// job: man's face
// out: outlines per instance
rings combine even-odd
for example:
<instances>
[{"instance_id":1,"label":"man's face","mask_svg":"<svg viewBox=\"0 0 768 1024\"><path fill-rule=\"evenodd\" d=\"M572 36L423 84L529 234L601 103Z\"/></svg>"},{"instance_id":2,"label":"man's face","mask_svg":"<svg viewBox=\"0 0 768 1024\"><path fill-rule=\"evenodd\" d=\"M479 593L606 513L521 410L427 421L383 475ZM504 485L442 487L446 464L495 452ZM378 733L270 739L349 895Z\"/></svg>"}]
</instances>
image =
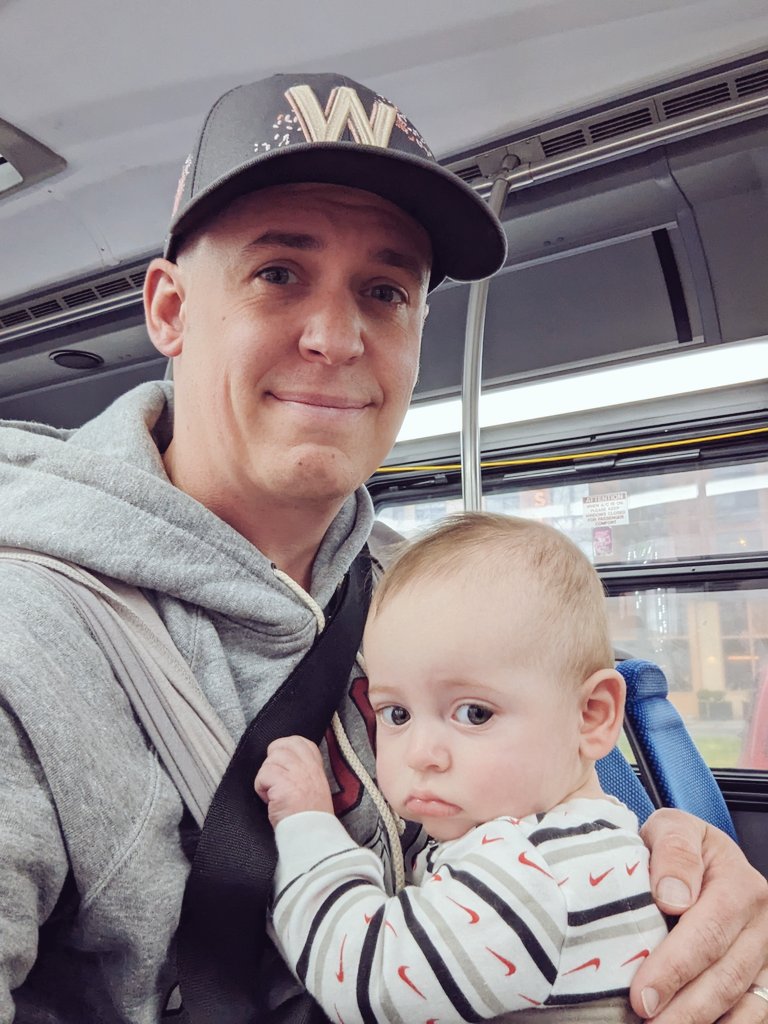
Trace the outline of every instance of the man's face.
<instances>
[{"instance_id":1,"label":"man's face","mask_svg":"<svg viewBox=\"0 0 768 1024\"><path fill-rule=\"evenodd\" d=\"M254 510L279 504L337 506L374 471L396 439L416 378L431 254L427 233L399 208L367 192L338 186L295 185L270 188L242 198L214 220L178 258L181 301L179 312L181 347L173 365L176 385L175 465L196 476L196 496L215 508L230 495L253 502Z\"/></svg>"}]
</instances>

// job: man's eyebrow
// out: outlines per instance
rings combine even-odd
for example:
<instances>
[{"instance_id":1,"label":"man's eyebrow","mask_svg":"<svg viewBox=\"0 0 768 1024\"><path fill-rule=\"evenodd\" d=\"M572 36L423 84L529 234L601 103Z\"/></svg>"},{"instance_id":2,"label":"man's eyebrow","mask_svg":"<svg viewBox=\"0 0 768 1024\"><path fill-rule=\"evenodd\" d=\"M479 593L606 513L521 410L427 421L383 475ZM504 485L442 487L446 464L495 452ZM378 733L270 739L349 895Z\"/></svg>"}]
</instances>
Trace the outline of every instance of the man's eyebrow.
<instances>
[{"instance_id":1,"label":"man's eyebrow","mask_svg":"<svg viewBox=\"0 0 768 1024\"><path fill-rule=\"evenodd\" d=\"M275 246L304 251L319 251L325 249L325 243L311 234L269 230L246 244L245 251L256 251L262 248ZM391 248L384 248L370 253L371 257L376 261L392 267L404 270L420 283L423 279L427 269L421 261L413 256Z\"/></svg>"},{"instance_id":2,"label":"man's eyebrow","mask_svg":"<svg viewBox=\"0 0 768 1024\"><path fill-rule=\"evenodd\" d=\"M423 279L428 269L421 261L412 256L390 248L385 248L371 253L371 256L377 261L393 267L405 270L420 283Z\"/></svg>"},{"instance_id":3,"label":"man's eyebrow","mask_svg":"<svg viewBox=\"0 0 768 1024\"><path fill-rule=\"evenodd\" d=\"M312 251L324 249L324 245L317 237L307 234L269 230L245 245L246 251L254 251L264 247L278 246L305 251Z\"/></svg>"}]
</instances>

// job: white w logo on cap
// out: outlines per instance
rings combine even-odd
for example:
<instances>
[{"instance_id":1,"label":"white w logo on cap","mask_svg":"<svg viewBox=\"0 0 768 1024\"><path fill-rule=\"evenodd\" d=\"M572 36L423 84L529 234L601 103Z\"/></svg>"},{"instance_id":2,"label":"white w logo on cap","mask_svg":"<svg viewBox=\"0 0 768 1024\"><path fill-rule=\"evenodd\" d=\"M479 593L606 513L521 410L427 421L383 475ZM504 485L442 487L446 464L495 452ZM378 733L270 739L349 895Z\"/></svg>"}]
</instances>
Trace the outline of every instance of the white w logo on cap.
<instances>
[{"instance_id":1,"label":"white w logo on cap","mask_svg":"<svg viewBox=\"0 0 768 1024\"><path fill-rule=\"evenodd\" d=\"M397 115L397 109L379 99L375 101L370 119L367 114L360 98L353 88L346 86L337 87L331 92L325 114L311 86L299 85L288 89L285 95L298 118L304 135L308 142L338 142L348 126L355 141L361 144L384 147L388 146Z\"/></svg>"}]
</instances>

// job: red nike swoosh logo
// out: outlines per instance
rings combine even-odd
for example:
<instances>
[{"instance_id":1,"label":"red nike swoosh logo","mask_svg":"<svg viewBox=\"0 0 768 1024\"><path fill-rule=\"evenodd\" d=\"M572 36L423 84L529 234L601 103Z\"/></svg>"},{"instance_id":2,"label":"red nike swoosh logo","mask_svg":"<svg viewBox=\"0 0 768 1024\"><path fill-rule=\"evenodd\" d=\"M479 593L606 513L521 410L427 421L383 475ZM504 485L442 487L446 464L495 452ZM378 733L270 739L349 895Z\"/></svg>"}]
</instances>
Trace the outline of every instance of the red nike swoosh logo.
<instances>
[{"instance_id":1,"label":"red nike swoosh logo","mask_svg":"<svg viewBox=\"0 0 768 1024\"><path fill-rule=\"evenodd\" d=\"M628 876L632 875L638 866L640 862L638 861L631 866L627 865L624 865Z\"/></svg>"},{"instance_id":2,"label":"red nike swoosh logo","mask_svg":"<svg viewBox=\"0 0 768 1024\"><path fill-rule=\"evenodd\" d=\"M505 976L510 976L516 972L516 965L489 947L485 946L486 950L502 963L507 969Z\"/></svg>"},{"instance_id":3,"label":"red nike swoosh logo","mask_svg":"<svg viewBox=\"0 0 768 1024\"><path fill-rule=\"evenodd\" d=\"M601 962L599 958L596 957L591 959L584 963L564 973L569 974L580 971L589 967L593 967L597 970L599 970Z\"/></svg>"},{"instance_id":4,"label":"red nike swoosh logo","mask_svg":"<svg viewBox=\"0 0 768 1024\"><path fill-rule=\"evenodd\" d=\"M479 914L475 911L461 904L449 897L450 901L452 902L461 909L468 913L470 917L470 925L477 923L479 920Z\"/></svg>"},{"instance_id":5,"label":"red nike swoosh logo","mask_svg":"<svg viewBox=\"0 0 768 1024\"><path fill-rule=\"evenodd\" d=\"M614 869L610 868L595 878L590 872L589 879L590 885L594 887L600 884Z\"/></svg>"},{"instance_id":6,"label":"red nike swoosh logo","mask_svg":"<svg viewBox=\"0 0 768 1024\"><path fill-rule=\"evenodd\" d=\"M539 871L547 877L552 878L554 877L537 864L528 859L525 852L520 852L518 859L520 864L533 868Z\"/></svg>"},{"instance_id":7,"label":"red nike swoosh logo","mask_svg":"<svg viewBox=\"0 0 768 1024\"><path fill-rule=\"evenodd\" d=\"M339 957L339 968L336 974L337 979L341 984L344 980L343 957L343 953L347 935L345 934L342 940L340 948Z\"/></svg>"},{"instance_id":8,"label":"red nike swoosh logo","mask_svg":"<svg viewBox=\"0 0 768 1024\"><path fill-rule=\"evenodd\" d=\"M407 977L406 972L410 969L408 965L401 965L397 972L399 977L414 991L422 998L426 998L423 994L412 981L412 980Z\"/></svg>"},{"instance_id":9,"label":"red nike swoosh logo","mask_svg":"<svg viewBox=\"0 0 768 1024\"><path fill-rule=\"evenodd\" d=\"M493 837L489 837L484 834L482 838L482 845L484 845L498 841L500 841L504 838L500 836Z\"/></svg>"},{"instance_id":10,"label":"red nike swoosh logo","mask_svg":"<svg viewBox=\"0 0 768 1024\"><path fill-rule=\"evenodd\" d=\"M387 920L384 921L384 926L388 927L392 930L395 935L397 935L396 931L391 923ZM364 913L364 921L366 925L370 924L373 918L371 916Z\"/></svg>"},{"instance_id":11,"label":"red nike swoosh logo","mask_svg":"<svg viewBox=\"0 0 768 1024\"><path fill-rule=\"evenodd\" d=\"M649 954L649 949L643 949L629 959L623 962L620 966L624 966L634 962L636 960L642 959L646 958Z\"/></svg>"}]
</instances>

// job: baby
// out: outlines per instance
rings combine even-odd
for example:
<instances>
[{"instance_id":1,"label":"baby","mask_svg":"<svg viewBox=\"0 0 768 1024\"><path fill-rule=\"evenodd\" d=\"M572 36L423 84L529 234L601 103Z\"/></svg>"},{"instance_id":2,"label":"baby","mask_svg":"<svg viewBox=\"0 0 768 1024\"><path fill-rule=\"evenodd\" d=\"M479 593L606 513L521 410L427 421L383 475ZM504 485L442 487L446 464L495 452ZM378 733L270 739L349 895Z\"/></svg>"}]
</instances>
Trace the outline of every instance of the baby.
<instances>
[{"instance_id":1,"label":"baby","mask_svg":"<svg viewBox=\"0 0 768 1024\"><path fill-rule=\"evenodd\" d=\"M256 791L267 802L279 853L272 915L277 942L288 964L331 1019L351 1024L356 1021L449 1022L479 1021L530 1008L579 1006L567 1020L634 1021L626 996L636 968L665 935L667 928L649 893L648 857L631 811L601 790L594 763L614 747L622 724L625 684L613 667L601 582L585 555L558 531L533 521L480 513L455 517L409 547L391 567L374 595L363 641L369 700L376 716L377 782L394 812L422 824L432 839L415 859L406 887L389 895L380 859L356 845L335 817L318 747L297 736L275 741L256 780Z\"/></svg>"}]
</instances>

